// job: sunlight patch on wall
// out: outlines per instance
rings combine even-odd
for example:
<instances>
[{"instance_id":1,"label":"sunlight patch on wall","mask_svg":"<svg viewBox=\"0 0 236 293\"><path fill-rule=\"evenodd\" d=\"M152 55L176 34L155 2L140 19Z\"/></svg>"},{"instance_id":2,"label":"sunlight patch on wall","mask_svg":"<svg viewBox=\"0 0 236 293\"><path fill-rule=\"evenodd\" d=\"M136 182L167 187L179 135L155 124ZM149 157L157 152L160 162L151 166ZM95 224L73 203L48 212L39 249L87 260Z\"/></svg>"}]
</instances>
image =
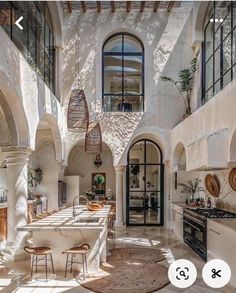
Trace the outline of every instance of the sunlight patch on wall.
<instances>
[{"instance_id":1,"label":"sunlight patch on wall","mask_svg":"<svg viewBox=\"0 0 236 293\"><path fill-rule=\"evenodd\" d=\"M156 85L160 77L175 46L179 38L191 11L190 9L184 9L180 14L172 12L168 19L168 22L164 32L156 48L153 53L154 61L154 67L155 73L154 78Z\"/></svg>"}]
</instances>

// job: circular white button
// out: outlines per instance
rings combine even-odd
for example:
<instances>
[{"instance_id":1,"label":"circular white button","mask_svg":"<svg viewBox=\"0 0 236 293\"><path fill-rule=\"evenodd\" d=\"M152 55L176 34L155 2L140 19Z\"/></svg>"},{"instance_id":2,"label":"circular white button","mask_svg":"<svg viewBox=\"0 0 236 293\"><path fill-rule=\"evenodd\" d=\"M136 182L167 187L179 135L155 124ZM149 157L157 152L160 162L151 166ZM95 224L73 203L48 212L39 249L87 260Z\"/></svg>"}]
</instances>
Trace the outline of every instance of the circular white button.
<instances>
[{"instance_id":1,"label":"circular white button","mask_svg":"<svg viewBox=\"0 0 236 293\"><path fill-rule=\"evenodd\" d=\"M197 271L195 266L191 261L184 259L179 259L172 263L169 268L168 273L168 277L170 281L175 287L180 288L186 288L191 286L195 281L197 277Z\"/></svg>"},{"instance_id":2,"label":"circular white button","mask_svg":"<svg viewBox=\"0 0 236 293\"><path fill-rule=\"evenodd\" d=\"M231 276L231 270L229 266L225 261L218 259L213 259L206 263L203 268L202 272L202 276L205 283L209 286L213 288L221 288L225 286L230 280Z\"/></svg>"}]
</instances>

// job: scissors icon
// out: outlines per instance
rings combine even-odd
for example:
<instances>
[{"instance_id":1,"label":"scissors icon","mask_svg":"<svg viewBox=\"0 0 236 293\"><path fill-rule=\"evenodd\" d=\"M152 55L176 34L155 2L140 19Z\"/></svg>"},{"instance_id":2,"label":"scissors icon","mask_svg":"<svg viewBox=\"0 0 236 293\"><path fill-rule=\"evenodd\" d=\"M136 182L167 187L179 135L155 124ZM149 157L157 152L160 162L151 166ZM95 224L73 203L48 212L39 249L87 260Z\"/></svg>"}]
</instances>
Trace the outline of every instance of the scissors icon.
<instances>
[{"instance_id":1,"label":"scissors icon","mask_svg":"<svg viewBox=\"0 0 236 293\"><path fill-rule=\"evenodd\" d=\"M215 279L217 277L221 277L221 275L219 273L222 271L220 270L216 271L216 269L213 269L211 270L213 274L212 273L212 278Z\"/></svg>"}]
</instances>

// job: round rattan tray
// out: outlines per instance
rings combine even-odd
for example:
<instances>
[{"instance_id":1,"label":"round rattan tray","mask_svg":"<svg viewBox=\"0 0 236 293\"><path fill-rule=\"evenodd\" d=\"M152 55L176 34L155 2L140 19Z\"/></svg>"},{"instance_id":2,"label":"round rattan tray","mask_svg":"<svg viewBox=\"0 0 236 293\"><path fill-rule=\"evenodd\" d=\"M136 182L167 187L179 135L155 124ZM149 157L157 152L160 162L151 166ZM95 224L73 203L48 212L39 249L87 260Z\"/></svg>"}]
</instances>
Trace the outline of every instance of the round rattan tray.
<instances>
[{"instance_id":1,"label":"round rattan tray","mask_svg":"<svg viewBox=\"0 0 236 293\"><path fill-rule=\"evenodd\" d=\"M219 196L220 192L220 185L218 179L215 175L207 174L209 175L206 175L205 179L205 183L206 189L212 196L217 197Z\"/></svg>"}]
</instances>

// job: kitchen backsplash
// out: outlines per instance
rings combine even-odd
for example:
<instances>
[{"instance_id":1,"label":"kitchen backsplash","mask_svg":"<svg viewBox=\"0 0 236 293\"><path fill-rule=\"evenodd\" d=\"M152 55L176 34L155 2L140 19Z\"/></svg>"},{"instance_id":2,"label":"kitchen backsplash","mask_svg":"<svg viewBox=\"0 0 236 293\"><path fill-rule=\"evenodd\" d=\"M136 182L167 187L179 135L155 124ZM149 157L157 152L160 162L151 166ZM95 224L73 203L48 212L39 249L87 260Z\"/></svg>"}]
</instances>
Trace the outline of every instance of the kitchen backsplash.
<instances>
[{"instance_id":1,"label":"kitchen backsplash","mask_svg":"<svg viewBox=\"0 0 236 293\"><path fill-rule=\"evenodd\" d=\"M220 183L220 194L218 198L215 198L209 194L206 190L203 192L199 192L198 196L203 197L207 200L208 197L210 197L212 202L212 206L214 206L234 212L236 212L236 191L232 190L231 186L229 184L229 180L228 180L231 169L225 169L227 170L209 171L191 171L193 172L178 171L177 178L177 183L187 183L188 180L193 180L198 177L201 181L201 186L205 189L205 178L207 174L216 175ZM175 191L174 187L174 176L173 176L172 188L173 192L172 193L172 201L185 201L187 197L186 195L181 193L182 188L179 185Z\"/></svg>"}]
</instances>

